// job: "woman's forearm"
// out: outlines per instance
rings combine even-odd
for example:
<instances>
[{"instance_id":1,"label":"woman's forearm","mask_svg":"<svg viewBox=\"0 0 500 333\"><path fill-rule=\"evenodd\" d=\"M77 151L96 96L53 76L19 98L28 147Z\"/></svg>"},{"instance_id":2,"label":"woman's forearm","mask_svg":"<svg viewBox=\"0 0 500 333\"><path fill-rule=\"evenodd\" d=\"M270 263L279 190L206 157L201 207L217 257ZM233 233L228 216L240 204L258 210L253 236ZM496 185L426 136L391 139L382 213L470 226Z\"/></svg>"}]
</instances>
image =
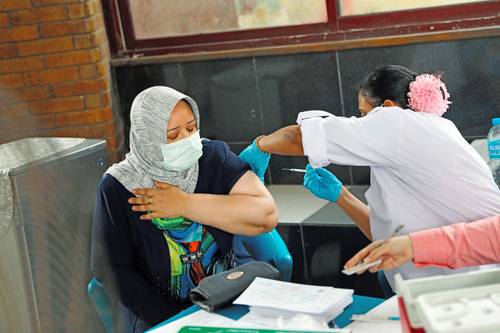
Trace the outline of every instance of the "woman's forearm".
<instances>
[{"instance_id":1,"label":"woman's forearm","mask_svg":"<svg viewBox=\"0 0 500 333\"><path fill-rule=\"evenodd\" d=\"M370 212L369 207L356 197L343 186L342 192L337 202L338 206L353 220L366 237L371 240L370 217Z\"/></svg>"},{"instance_id":2,"label":"woman's forearm","mask_svg":"<svg viewBox=\"0 0 500 333\"><path fill-rule=\"evenodd\" d=\"M304 154L302 143L302 138L300 128L298 125L292 125L280 129L272 133L261 138L258 143L261 149L272 154L284 155L303 156Z\"/></svg>"},{"instance_id":3,"label":"woman's forearm","mask_svg":"<svg viewBox=\"0 0 500 333\"><path fill-rule=\"evenodd\" d=\"M186 202L185 212L183 215L191 220L226 231L233 234L238 234L251 236L270 231L277 225L278 219L278 215L272 198L267 196L256 196L240 194L225 195L205 194L191 194Z\"/></svg>"}]
</instances>

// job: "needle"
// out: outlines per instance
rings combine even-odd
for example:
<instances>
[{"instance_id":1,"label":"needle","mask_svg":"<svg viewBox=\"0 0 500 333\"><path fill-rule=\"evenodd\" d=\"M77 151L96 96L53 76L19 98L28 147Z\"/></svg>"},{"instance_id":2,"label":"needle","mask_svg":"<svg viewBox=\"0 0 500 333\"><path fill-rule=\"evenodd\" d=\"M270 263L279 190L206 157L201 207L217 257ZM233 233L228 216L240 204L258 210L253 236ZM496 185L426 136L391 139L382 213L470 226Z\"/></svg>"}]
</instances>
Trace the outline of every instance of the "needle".
<instances>
[{"instance_id":1,"label":"needle","mask_svg":"<svg viewBox=\"0 0 500 333\"><path fill-rule=\"evenodd\" d=\"M305 169L289 168L282 168L282 170L293 172L304 173L306 173L306 170Z\"/></svg>"}]
</instances>

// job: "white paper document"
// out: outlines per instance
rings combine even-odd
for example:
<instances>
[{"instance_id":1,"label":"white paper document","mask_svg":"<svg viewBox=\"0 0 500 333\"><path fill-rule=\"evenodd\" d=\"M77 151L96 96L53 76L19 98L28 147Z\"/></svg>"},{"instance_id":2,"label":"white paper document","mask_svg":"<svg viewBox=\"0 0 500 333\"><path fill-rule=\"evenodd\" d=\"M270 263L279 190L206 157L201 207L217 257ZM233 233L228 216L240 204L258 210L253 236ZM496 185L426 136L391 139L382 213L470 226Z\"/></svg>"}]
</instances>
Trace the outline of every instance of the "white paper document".
<instances>
[{"instance_id":1,"label":"white paper document","mask_svg":"<svg viewBox=\"0 0 500 333\"><path fill-rule=\"evenodd\" d=\"M200 310L177 320L173 322L152 330L148 331L148 333L175 333L179 331L182 327L187 326L194 326L217 327L233 327L236 321L233 320L221 315Z\"/></svg>"},{"instance_id":2,"label":"white paper document","mask_svg":"<svg viewBox=\"0 0 500 333\"><path fill-rule=\"evenodd\" d=\"M305 285L260 278L256 278L252 283L232 304L246 305L250 306L251 311L259 315L276 317L284 313L303 313L322 318L328 320L332 319L342 312L344 308L352 302L353 290L328 287Z\"/></svg>"}]
</instances>

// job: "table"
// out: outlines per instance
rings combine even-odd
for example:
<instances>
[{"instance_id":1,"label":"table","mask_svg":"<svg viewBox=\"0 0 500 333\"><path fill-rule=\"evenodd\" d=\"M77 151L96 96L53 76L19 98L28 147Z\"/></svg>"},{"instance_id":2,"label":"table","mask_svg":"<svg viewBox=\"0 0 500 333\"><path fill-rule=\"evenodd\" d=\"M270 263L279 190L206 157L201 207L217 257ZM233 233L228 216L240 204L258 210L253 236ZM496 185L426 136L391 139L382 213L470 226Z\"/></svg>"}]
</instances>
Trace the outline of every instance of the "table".
<instances>
[{"instance_id":1,"label":"table","mask_svg":"<svg viewBox=\"0 0 500 333\"><path fill-rule=\"evenodd\" d=\"M398 321L387 321L383 322L353 322L345 327L351 329L351 333L402 333L401 323ZM399 316L399 310L397 300L397 296L393 296L368 312L368 314L379 316Z\"/></svg>"},{"instance_id":2,"label":"table","mask_svg":"<svg viewBox=\"0 0 500 333\"><path fill-rule=\"evenodd\" d=\"M375 308L378 308L386 303L384 299L355 295L353 297L353 303L346 308L343 313L334 320L337 326L342 327L347 327L351 328L351 326L356 329L359 327L363 328L363 325L356 325L359 324L369 324L367 323L353 323L350 319L353 314L364 314ZM235 320L239 319L248 312L248 307L233 305L229 307L219 311L217 313ZM181 312L156 326L152 329L155 329L182 318L197 311L201 310L198 306L194 305L189 308ZM382 313L373 313L383 315L381 314L389 313L392 315L397 315L397 303L394 301L386 305L381 307L384 312ZM395 312L392 304L393 302L395 304ZM399 326L399 321L395 323Z\"/></svg>"}]
</instances>

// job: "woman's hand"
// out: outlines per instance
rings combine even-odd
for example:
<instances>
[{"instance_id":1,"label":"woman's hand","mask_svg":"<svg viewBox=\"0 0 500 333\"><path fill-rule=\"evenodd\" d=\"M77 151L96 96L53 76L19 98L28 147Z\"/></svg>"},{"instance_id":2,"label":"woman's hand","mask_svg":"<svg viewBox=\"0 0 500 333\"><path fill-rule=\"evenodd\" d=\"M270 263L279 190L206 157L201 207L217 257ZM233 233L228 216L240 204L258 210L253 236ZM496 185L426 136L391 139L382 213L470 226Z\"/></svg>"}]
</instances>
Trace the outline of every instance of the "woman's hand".
<instances>
[{"instance_id":1,"label":"woman's hand","mask_svg":"<svg viewBox=\"0 0 500 333\"><path fill-rule=\"evenodd\" d=\"M254 140L251 145L246 148L239 154L239 158L245 162L249 164L255 174L259 177L262 182L264 182L264 175L268 167L271 155L263 152L258 149L257 145L256 140Z\"/></svg>"},{"instance_id":2,"label":"woman's hand","mask_svg":"<svg viewBox=\"0 0 500 333\"><path fill-rule=\"evenodd\" d=\"M329 201L336 202L341 194L343 185L334 174L323 168L319 168L315 169L309 164L307 164L304 179L303 185L316 196Z\"/></svg>"},{"instance_id":3,"label":"woman's hand","mask_svg":"<svg viewBox=\"0 0 500 333\"><path fill-rule=\"evenodd\" d=\"M372 243L360 251L346 263L345 268L351 268L362 262L372 262L379 259L382 259L381 265L373 266L368 270L373 273L379 270L388 270L396 268L413 259L413 250L410 236L406 235L392 238L386 241L380 240ZM361 274L365 272L363 271L357 274Z\"/></svg>"},{"instance_id":4,"label":"woman's hand","mask_svg":"<svg viewBox=\"0 0 500 333\"><path fill-rule=\"evenodd\" d=\"M170 184L154 181L154 188L141 188L132 190L132 192L136 197L131 198L127 201L132 205L132 210L138 212L150 212L144 215L140 215L142 220L149 220L153 218L169 218L181 216L184 216L189 198L189 195L181 190L176 186Z\"/></svg>"}]
</instances>

